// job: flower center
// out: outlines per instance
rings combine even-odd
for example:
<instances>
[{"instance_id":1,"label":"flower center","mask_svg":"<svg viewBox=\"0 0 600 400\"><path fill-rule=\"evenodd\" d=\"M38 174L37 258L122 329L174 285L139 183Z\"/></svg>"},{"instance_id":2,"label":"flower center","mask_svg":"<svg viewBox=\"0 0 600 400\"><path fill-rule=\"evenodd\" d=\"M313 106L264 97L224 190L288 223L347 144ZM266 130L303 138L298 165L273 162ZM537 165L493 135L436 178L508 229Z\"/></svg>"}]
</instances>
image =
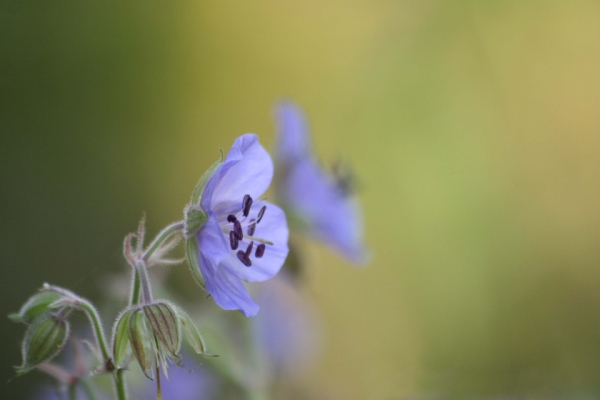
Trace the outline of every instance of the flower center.
<instances>
[{"instance_id":1,"label":"flower center","mask_svg":"<svg viewBox=\"0 0 600 400\"><path fill-rule=\"evenodd\" d=\"M264 205L258 212L256 218L249 218L253 203L252 197L248 193L243 197L241 210L236 214L229 214L227 217L227 227L222 228L223 232L229 236L230 248L235 251L240 247L240 243L247 244L246 251L240 249L236 252L237 257L247 268L253 264L251 258L254 247L254 241L259 242L254 253L254 257L258 258L262 258L266 250L266 245L273 245L273 243L267 240L259 238L254 236L257 226L261 221L267 208Z\"/></svg>"}]
</instances>

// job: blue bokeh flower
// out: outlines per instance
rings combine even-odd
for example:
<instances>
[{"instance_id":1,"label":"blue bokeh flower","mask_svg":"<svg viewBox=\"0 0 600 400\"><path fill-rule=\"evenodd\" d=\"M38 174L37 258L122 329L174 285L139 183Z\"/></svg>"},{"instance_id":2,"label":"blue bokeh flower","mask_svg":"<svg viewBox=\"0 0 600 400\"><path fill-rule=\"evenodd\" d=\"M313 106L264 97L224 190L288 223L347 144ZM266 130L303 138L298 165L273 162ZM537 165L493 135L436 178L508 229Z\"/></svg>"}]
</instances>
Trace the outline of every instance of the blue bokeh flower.
<instances>
[{"instance_id":1,"label":"blue bokeh flower","mask_svg":"<svg viewBox=\"0 0 600 400\"><path fill-rule=\"evenodd\" d=\"M200 207L208 219L196 234L200 272L204 279L206 289L220 307L229 310L240 310L246 317L255 316L260 307L251 299L242 281L259 282L273 277L281 268L288 254L288 229L285 215L279 207L259 199L267 189L273 177L273 163L268 153L260 144L256 135L247 134L237 138L226 157L207 181L200 199Z\"/></svg>"},{"instance_id":2,"label":"blue bokeh flower","mask_svg":"<svg viewBox=\"0 0 600 400\"><path fill-rule=\"evenodd\" d=\"M289 103L282 103L277 107L278 131L278 139L276 149L276 160L280 177L277 182L277 191L279 200L293 222L303 231L314 238L325 243L354 263L359 264L366 262L367 256L363 242L363 230L360 209L346 177L336 177L320 167L313 154L311 143L304 115L296 105Z\"/></svg>"},{"instance_id":3,"label":"blue bokeh flower","mask_svg":"<svg viewBox=\"0 0 600 400\"><path fill-rule=\"evenodd\" d=\"M299 286L295 285L291 277L282 272L276 277L263 285L257 299L261 307L261 312L253 321L257 331L256 338L258 342L254 344L264 351L267 369L272 381L285 377L292 377L300 374L312 365L321 349L322 333L321 323L311 300Z\"/></svg>"}]
</instances>

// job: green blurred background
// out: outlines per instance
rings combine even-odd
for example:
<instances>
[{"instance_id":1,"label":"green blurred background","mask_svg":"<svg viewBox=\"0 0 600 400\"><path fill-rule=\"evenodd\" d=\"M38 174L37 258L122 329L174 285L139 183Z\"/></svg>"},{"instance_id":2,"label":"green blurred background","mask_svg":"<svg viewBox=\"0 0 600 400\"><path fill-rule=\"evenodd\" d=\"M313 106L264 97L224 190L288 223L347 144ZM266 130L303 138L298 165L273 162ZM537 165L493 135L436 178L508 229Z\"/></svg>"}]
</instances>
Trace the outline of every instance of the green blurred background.
<instances>
[{"instance_id":1,"label":"green blurred background","mask_svg":"<svg viewBox=\"0 0 600 400\"><path fill-rule=\"evenodd\" d=\"M596 1L238 1L4 1L0 3L0 224L0 316L15 310L46 280L95 299L100 299L102 277L125 268L119 253L123 236L134 229L143 210L147 212L150 234L182 216L182 209L202 171L241 133L256 132L267 147L273 148L272 104L283 96L297 101L308 113L318 153L327 162L340 156L352 163L359 175L367 241L374 256L368 269L354 269L325 248L313 246L318 266L310 272L309 290L319 308L327 342L303 385L334 399L489 398L600 398L600 177L600 3ZM41 379L39 372L8 382L20 360L19 343L25 328L5 320L1 324L0 394L7 399L25 398L31 384Z\"/></svg>"}]
</instances>

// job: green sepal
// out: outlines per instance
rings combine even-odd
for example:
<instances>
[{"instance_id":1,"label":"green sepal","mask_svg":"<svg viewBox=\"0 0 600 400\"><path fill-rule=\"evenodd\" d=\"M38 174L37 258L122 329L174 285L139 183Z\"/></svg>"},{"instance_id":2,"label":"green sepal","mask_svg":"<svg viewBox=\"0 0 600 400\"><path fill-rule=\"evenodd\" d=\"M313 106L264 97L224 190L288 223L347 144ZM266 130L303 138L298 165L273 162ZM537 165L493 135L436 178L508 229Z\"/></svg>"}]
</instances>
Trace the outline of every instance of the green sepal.
<instances>
[{"instance_id":1,"label":"green sepal","mask_svg":"<svg viewBox=\"0 0 600 400\"><path fill-rule=\"evenodd\" d=\"M215 172L222 163L224 158L223 157L223 153L221 149L218 150L222 153L220 159L213 164L209 168L202 176L195 188L190 200L190 205L199 205L200 203L201 196L208 180Z\"/></svg>"},{"instance_id":2,"label":"green sepal","mask_svg":"<svg viewBox=\"0 0 600 400\"><path fill-rule=\"evenodd\" d=\"M178 318L180 320L183 331L188 341L192 347L197 353L207 357L219 357L218 355L214 355L207 353L206 345L202 336L195 325L192 320L186 312L182 309L178 307L174 307Z\"/></svg>"},{"instance_id":3,"label":"green sepal","mask_svg":"<svg viewBox=\"0 0 600 400\"><path fill-rule=\"evenodd\" d=\"M133 353L146 377L152 380L152 378L148 373L151 368L156 353L155 348L154 337L150 336L146 326L146 317L142 309L138 308L133 311L129 319L129 328L128 333L131 346Z\"/></svg>"},{"instance_id":4,"label":"green sepal","mask_svg":"<svg viewBox=\"0 0 600 400\"><path fill-rule=\"evenodd\" d=\"M28 328L22 345L23 361L23 366L17 367L17 374L21 375L29 371L42 363L55 357L62 349L69 335L70 327L67 321L54 312L46 312L36 317Z\"/></svg>"},{"instance_id":5,"label":"green sepal","mask_svg":"<svg viewBox=\"0 0 600 400\"><path fill-rule=\"evenodd\" d=\"M175 359L179 359L179 351L181 343L181 330L179 321L175 312L172 306L164 302L155 302L155 303L143 306L143 309L149 324L155 336L164 346L167 350Z\"/></svg>"},{"instance_id":6,"label":"green sepal","mask_svg":"<svg viewBox=\"0 0 600 400\"><path fill-rule=\"evenodd\" d=\"M115 366L120 367L126 356L130 341L129 336L129 321L135 309L128 309L119 316L113 330L113 355Z\"/></svg>"},{"instance_id":7,"label":"green sepal","mask_svg":"<svg viewBox=\"0 0 600 400\"><path fill-rule=\"evenodd\" d=\"M16 322L22 322L27 324L31 324L35 318L44 313L50 311L57 309L50 306L55 302L60 299L61 295L59 293L48 291L43 291L37 293L28 299L26 303L23 305L18 313L10 314L9 318Z\"/></svg>"},{"instance_id":8,"label":"green sepal","mask_svg":"<svg viewBox=\"0 0 600 400\"><path fill-rule=\"evenodd\" d=\"M208 219L208 215L203 211L198 209L194 209L188 206L185 211L184 227L183 232L185 238L192 239L196 236L195 235L206 222Z\"/></svg>"},{"instance_id":9,"label":"green sepal","mask_svg":"<svg viewBox=\"0 0 600 400\"><path fill-rule=\"evenodd\" d=\"M203 277L200 271L198 256L198 247L197 242L195 238L187 239L185 245L187 258L192 274L197 282L203 290L206 290L205 282Z\"/></svg>"}]
</instances>

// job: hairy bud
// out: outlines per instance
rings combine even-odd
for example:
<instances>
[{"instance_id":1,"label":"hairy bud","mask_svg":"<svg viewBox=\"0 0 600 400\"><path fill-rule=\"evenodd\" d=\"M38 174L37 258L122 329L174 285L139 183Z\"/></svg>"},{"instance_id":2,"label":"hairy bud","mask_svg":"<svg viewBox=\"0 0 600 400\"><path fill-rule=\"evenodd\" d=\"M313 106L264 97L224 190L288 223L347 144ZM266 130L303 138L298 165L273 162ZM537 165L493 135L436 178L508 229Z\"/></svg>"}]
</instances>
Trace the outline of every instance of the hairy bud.
<instances>
[{"instance_id":1,"label":"hairy bud","mask_svg":"<svg viewBox=\"0 0 600 400\"><path fill-rule=\"evenodd\" d=\"M68 337L70 328L68 323L65 318L64 313L46 312L36 317L29 326L26 332L22 347L23 357L23 365L17 368L18 375L23 374L42 363L55 357L62 349Z\"/></svg>"}]
</instances>

